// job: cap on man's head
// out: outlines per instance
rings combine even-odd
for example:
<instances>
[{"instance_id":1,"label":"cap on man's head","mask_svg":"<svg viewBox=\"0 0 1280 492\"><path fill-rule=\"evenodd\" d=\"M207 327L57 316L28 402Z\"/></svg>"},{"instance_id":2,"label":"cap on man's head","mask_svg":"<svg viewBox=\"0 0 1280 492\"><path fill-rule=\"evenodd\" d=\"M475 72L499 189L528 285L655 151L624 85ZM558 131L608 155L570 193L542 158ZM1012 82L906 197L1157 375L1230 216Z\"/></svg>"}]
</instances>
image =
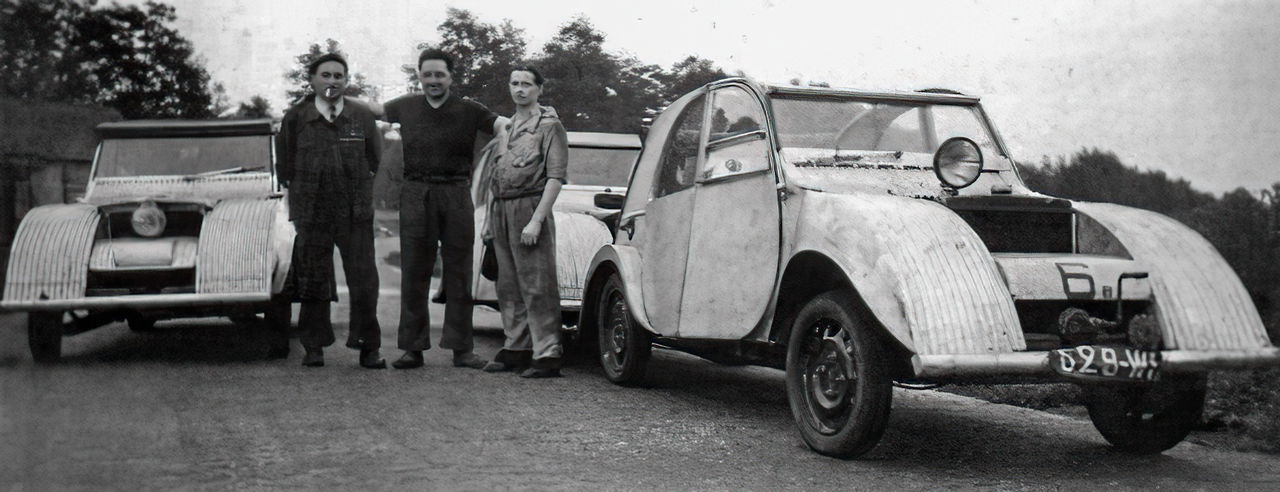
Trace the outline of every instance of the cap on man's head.
<instances>
[{"instance_id":1,"label":"cap on man's head","mask_svg":"<svg viewBox=\"0 0 1280 492\"><path fill-rule=\"evenodd\" d=\"M335 53L327 53L316 58L308 64L308 76L314 76L321 64L332 61L339 63L343 66L345 72L349 71L348 65L346 60L342 55Z\"/></svg>"}]
</instances>

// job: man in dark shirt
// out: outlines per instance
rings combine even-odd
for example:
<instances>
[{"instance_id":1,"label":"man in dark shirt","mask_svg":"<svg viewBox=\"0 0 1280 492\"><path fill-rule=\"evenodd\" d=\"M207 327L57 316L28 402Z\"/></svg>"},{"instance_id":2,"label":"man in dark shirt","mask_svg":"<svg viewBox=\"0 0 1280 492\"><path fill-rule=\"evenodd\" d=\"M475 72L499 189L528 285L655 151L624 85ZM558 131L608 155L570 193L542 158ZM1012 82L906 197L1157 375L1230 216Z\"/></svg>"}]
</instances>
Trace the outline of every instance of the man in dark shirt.
<instances>
[{"instance_id":1,"label":"man in dark shirt","mask_svg":"<svg viewBox=\"0 0 1280 492\"><path fill-rule=\"evenodd\" d=\"M381 156L381 135L376 127L374 113L356 100L342 97L347 85L347 63L340 55L326 53L308 65L310 82L315 94L304 99L285 113L277 139L278 173L281 183L289 189L289 213L297 231L293 260L286 286L294 299L302 303L299 322L302 329L301 342L306 351L303 366L315 367L324 365L322 348L335 342L330 315L330 304L336 297L333 251L335 244L340 252L350 294L351 313L347 346L360 350L359 365L368 368L385 368L385 362L379 357L380 329L376 316L378 277L374 258L372 184ZM276 316L282 315L287 326L287 304Z\"/></svg>"},{"instance_id":2,"label":"man in dark shirt","mask_svg":"<svg viewBox=\"0 0 1280 492\"><path fill-rule=\"evenodd\" d=\"M399 124L404 151L404 179L400 203L402 294L398 346L406 353L392 365L400 369L422 367L423 351L430 348L428 293L438 245L443 263L442 288L446 295L445 318L440 346L453 350L453 366L481 368L485 362L473 353L470 289L475 225L469 183L477 132L498 132L507 122L479 103L450 94L452 58L441 50L427 49L420 54L417 67L423 93L406 95L385 104L387 122Z\"/></svg>"}]
</instances>

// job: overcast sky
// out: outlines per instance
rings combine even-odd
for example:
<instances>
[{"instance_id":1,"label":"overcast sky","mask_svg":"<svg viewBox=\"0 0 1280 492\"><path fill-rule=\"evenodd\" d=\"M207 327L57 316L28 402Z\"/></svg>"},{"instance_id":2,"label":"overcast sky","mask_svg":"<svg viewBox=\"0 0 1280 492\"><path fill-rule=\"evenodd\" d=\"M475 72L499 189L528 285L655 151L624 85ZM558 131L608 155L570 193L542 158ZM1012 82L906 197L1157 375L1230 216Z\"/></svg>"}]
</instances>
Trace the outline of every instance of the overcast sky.
<instances>
[{"instance_id":1,"label":"overcast sky","mask_svg":"<svg viewBox=\"0 0 1280 492\"><path fill-rule=\"evenodd\" d=\"M895 90L946 87L980 95L1017 159L1036 163L1042 155L1064 155L1088 146L1116 152L1126 164L1164 171L1206 191L1221 192L1243 186L1254 191L1280 181L1280 7L1280 2L1177 0L1125 1L797 1L775 0L702 1L458 1L390 0L224 1L163 0L177 8L177 28L193 42L214 80L224 82L234 104L258 94L268 97L277 113L283 109L287 87L283 75L306 46L330 37L342 42L355 71L364 72L371 83L397 90L404 84L399 67L416 59L415 44L438 40L436 29L449 6L470 10L483 21L496 24L507 18L525 30L530 49L537 51L569 18L582 13L606 36L607 49L668 67L690 53L710 59L728 71L740 70L761 81L814 80L846 87Z\"/></svg>"}]
</instances>

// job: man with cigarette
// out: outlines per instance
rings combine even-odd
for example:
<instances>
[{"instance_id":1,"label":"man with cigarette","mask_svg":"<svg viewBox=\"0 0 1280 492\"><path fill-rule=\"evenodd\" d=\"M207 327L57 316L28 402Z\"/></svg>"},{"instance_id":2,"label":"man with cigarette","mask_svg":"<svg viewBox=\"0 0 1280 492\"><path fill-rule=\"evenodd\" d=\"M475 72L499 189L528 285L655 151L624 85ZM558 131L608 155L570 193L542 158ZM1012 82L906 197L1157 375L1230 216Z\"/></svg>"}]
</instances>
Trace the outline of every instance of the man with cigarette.
<instances>
[{"instance_id":1,"label":"man with cigarette","mask_svg":"<svg viewBox=\"0 0 1280 492\"><path fill-rule=\"evenodd\" d=\"M293 299L301 302L299 325L302 330L301 343L306 351L302 364L309 367L324 366L323 349L335 341L330 315L330 305L337 297L333 257L334 246L339 249L350 294L351 313L347 346L359 350L359 366L378 370L387 366L379 354L380 330L376 314L379 281L374 258L372 184L381 156L381 135L375 125L374 113L358 101L342 96L347 86L347 61L337 53L319 56L307 66L313 93L285 112L277 140L278 174L281 183L289 189L289 213L297 231L292 265L286 286Z\"/></svg>"}]
</instances>

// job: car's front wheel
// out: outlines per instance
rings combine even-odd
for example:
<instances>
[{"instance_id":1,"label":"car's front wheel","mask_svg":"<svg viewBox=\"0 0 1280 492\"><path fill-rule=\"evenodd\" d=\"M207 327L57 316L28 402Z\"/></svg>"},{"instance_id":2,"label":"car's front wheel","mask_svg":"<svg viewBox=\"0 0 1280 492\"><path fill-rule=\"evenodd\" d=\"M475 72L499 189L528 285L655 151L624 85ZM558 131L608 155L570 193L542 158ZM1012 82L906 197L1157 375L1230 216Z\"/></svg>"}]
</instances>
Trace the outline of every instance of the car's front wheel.
<instances>
[{"instance_id":1,"label":"car's front wheel","mask_svg":"<svg viewBox=\"0 0 1280 492\"><path fill-rule=\"evenodd\" d=\"M28 317L28 333L29 345L33 360L39 363L51 363L56 362L60 359L64 325L63 320L64 316L62 312L29 312Z\"/></svg>"},{"instance_id":2,"label":"car's front wheel","mask_svg":"<svg viewBox=\"0 0 1280 492\"><path fill-rule=\"evenodd\" d=\"M1202 375L1181 377L1168 377L1152 386L1138 387L1123 385L1089 385L1084 388L1085 403L1094 426L1110 444L1120 451L1137 454L1156 454L1173 447L1185 438L1200 418L1206 395L1206 378Z\"/></svg>"},{"instance_id":3,"label":"car's front wheel","mask_svg":"<svg viewBox=\"0 0 1280 492\"><path fill-rule=\"evenodd\" d=\"M640 381L644 376L651 353L651 336L635 322L629 311L620 277L615 272L606 281L598 297L598 349L600 362L608 379L616 384L631 384Z\"/></svg>"},{"instance_id":4,"label":"car's front wheel","mask_svg":"<svg viewBox=\"0 0 1280 492\"><path fill-rule=\"evenodd\" d=\"M801 309L792 326L787 349L786 368L786 386L791 410L805 443L820 454L846 459L856 457L870 450L877 444L885 429L891 408L892 382L888 373L886 349L869 324L852 305L854 298L849 291L829 291L812 299Z\"/></svg>"}]
</instances>

